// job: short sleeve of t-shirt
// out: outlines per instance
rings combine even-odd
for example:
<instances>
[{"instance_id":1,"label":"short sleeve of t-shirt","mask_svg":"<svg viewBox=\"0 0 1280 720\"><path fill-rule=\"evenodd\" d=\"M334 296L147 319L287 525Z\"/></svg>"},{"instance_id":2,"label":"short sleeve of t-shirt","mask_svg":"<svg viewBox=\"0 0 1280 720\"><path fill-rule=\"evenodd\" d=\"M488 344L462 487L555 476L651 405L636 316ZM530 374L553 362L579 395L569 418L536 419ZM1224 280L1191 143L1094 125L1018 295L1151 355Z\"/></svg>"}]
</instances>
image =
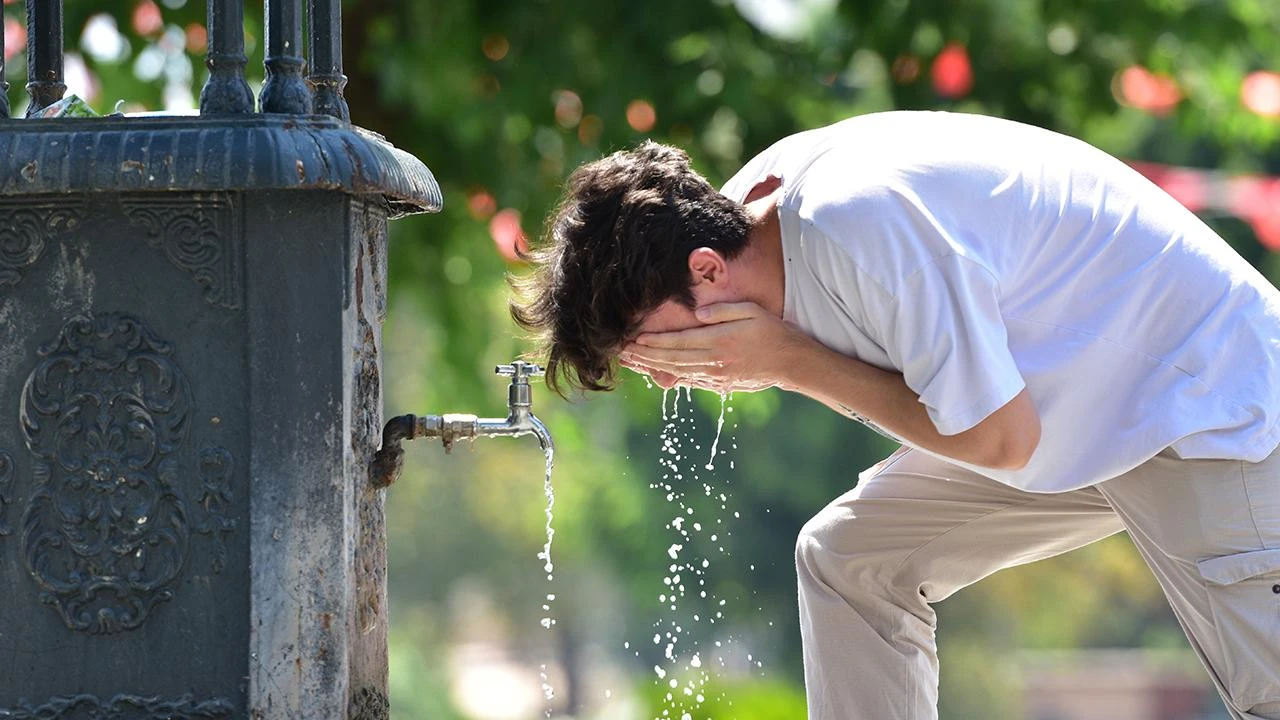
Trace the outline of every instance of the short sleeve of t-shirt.
<instances>
[{"instance_id":1,"label":"short sleeve of t-shirt","mask_svg":"<svg viewBox=\"0 0 1280 720\"><path fill-rule=\"evenodd\" d=\"M998 289L991 273L979 264L956 253L938 259L911 275L892 299L879 294L880 308L868 308L870 317L880 319L880 335L892 363L901 370L907 385L918 394L937 430L944 435L953 435L971 428L1011 400L1025 385L1008 348L1006 330L998 307Z\"/></svg>"},{"instance_id":2,"label":"short sleeve of t-shirt","mask_svg":"<svg viewBox=\"0 0 1280 720\"><path fill-rule=\"evenodd\" d=\"M827 204L816 213L814 227L829 249L850 259L857 282L841 277L828 277L834 294L859 307L849 309L882 348L891 366L903 374L906 384L918 395L939 433L951 436L973 427L1016 396L1026 385L1013 359L999 305L1000 289L996 276L960 242L942 218L937 217L919 197L879 185L852 194L845 202ZM848 274L835 268L845 263L826 261L818 274Z\"/></svg>"}]
</instances>

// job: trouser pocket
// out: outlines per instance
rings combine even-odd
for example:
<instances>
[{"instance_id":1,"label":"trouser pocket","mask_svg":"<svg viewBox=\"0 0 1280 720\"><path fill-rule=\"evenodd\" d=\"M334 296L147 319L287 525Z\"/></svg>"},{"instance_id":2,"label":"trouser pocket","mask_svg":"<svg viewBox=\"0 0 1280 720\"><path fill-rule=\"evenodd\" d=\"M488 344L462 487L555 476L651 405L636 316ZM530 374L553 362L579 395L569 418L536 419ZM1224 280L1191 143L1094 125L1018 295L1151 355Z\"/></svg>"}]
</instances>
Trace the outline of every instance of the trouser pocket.
<instances>
[{"instance_id":1,"label":"trouser pocket","mask_svg":"<svg viewBox=\"0 0 1280 720\"><path fill-rule=\"evenodd\" d=\"M1203 560L1197 563L1202 578L1206 581L1210 607L1219 637L1224 666L1218 670L1233 702L1243 711L1260 703L1280 701L1280 549L1248 552Z\"/></svg>"}]
</instances>

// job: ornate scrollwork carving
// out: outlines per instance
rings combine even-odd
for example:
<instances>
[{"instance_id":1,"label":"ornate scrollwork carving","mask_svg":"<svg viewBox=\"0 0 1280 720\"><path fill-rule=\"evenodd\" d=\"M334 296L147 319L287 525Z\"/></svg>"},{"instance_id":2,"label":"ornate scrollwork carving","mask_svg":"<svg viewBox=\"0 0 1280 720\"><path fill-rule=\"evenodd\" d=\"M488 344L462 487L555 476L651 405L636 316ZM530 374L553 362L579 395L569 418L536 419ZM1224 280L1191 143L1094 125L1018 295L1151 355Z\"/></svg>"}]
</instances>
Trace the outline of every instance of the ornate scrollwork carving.
<instances>
[{"instance_id":1,"label":"ornate scrollwork carving","mask_svg":"<svg viewBox=\"0 0 1280 720\"><path fill-rule=\"evenodd\" d=\"M12 534L12 528L7 521L8 506L12 501L11 493L14 470L12 456L4 451L0 451L0 536L6 536Z\"/></svg>"},{"instance_id":2,"label":"ornate scrollwork carving","mask_svg":"<svg viewBox=\"0 0 1280 720\"><path fill-rule=\"evenodd\" d=\"M92 718L103 720L214 720L230 717L235 711L234 704L223 698L199 700L189 693L176 699L119 694L104 702L94 695L82 695L54 697L38 707L23 700L14 708L0 708L0 720L70 720L74 718Z\"/></svg>"},{"instance_id":3,"label":"ornate scrollwork carving","mask_svg":"<svg viewBox=\"0 0 1280 720\"><path fill-rule=\"evenodd\" d=\"M211 565L213 572L219 573L225 568L227 553L224 536L236 528L236 520L229 516L228 508L233 498L230 483L233 467L233 459L230 452L222 448L210 447L203 450L200 455L199 470L201 482L201 494L198 503L203 510L203 519L196 528L197 532L211 536L214 546Z\"/></svg>"},{"instance_id":4,"label":"ornate scrollwork carving","mask_svg":"<svg viewBox=\"0 0 1280 720\"><path fill-rule=\"evenodd\" d=\"M22 280L25 270L36 263L42 256L50 238L57 233L73 229L82 221L84 209L82 205L74 201L57 200L25 201L0 200L0 291L5 291L15 286Z\"/></svg>"},{"instance_id":5,"label":"ornate scrollwork carving","mask_svg":"<svg viewBox=\"0 0 1280 720\"><path fill-rule=\"evenodd\" d=\"M177 453L188 429L189 393L185 377L172 358L172 348L131 315L109 314L96 317L81 315L68 321L55 341L39 348L41 360L25 382L21 402L21 425L28 449L35 455L33 492L23 514L22 552L28 571L42 591L40 599L56 608L70 629L95 633L112 633L139 627L155 604L172 598L171 584L185 563L189 537L188 512L178 485L179 467Z\"/></svg>"},{"instance_id":6,"label":"ornate scrollwork carving","mask_svg":"<svg viewBox=\"0 0 1280 720\"><path fill-rule=\"evenodd\" d=\"M197 284L204 288L203 298L213 306L234 310L242 309L242 278L239 230L230 199L224 194L201 194L178 197L141 195L123 198L121 202L124 212L131 222L143 228L149 245L162 251L173 265L192 274Z\"/></svg>"}]
</instances>

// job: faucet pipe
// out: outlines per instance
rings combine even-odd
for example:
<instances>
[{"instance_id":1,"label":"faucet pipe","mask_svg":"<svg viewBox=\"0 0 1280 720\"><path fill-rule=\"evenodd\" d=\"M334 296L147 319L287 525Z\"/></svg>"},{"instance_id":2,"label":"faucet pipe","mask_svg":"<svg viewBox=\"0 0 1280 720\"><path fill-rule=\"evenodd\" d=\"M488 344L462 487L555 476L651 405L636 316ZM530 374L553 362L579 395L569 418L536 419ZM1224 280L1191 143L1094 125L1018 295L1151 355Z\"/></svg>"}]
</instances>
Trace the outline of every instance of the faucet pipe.
<instances>
[{"instance_id":1,"label":"faucet pipe","mask_svg":"<svg viewBox=\"0 0 1280 720\"><path fill-rule=\"evenodd\" d=\"M385 488L393 483L403 469L404 455L401 441L422 438L440 438L447 454L458 441L483 436L511 436L536 435L543 452L554 452L554 445L548 429L531 411L531 391L528 378L542 374L542 370L537 366L518 361L495 368L498 374L512 376L508 394L508 414L506 418L480 418L473 414L403 415L391 419L384 426L381 449L376 452L370 468L370 479L374 487Z\"/></svg>"}]
</instances>

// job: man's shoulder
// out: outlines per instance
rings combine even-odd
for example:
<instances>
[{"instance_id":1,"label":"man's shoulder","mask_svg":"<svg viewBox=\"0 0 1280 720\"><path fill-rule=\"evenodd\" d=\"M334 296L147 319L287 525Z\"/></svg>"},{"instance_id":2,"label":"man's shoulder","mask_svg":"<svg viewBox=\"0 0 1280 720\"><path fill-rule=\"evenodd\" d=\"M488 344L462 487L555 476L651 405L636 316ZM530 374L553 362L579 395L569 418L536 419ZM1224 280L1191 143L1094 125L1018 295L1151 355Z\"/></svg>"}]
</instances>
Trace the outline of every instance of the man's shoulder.
<instances>
[{"instance_id":1,"label":"man's shoulder","mask_svg":"<svg viewBox=\"0 0 1280 720\"><path fill-rule=\"evenodd\" d=\"M722 194L741 202L755 183L769 175L775 175L786 181L803 173L804 169L821 157L830 149L849 145L849 139L856 136L855 129L860 125L868 123L870 118L889 113L853 117L825 126L803 131L781 138L749 160L722 188Z\"/></svg>"}]
</instances>

